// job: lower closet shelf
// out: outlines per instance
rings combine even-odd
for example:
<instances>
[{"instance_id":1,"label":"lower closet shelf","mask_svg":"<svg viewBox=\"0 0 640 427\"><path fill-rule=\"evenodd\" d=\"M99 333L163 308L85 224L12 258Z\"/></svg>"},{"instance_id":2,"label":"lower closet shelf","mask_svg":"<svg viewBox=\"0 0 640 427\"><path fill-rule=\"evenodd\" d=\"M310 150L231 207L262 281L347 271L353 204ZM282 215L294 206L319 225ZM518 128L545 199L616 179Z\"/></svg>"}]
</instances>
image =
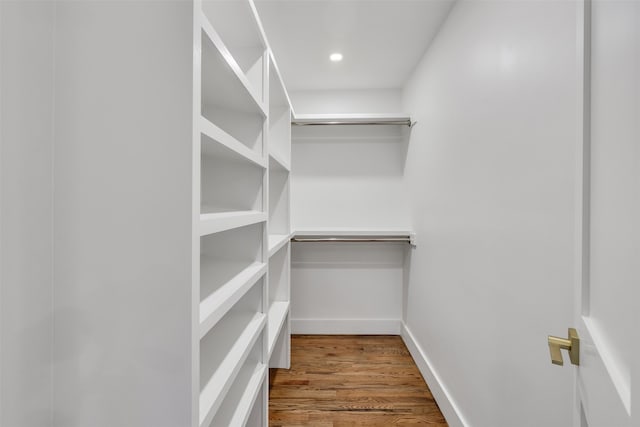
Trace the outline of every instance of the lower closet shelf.
<instances>
[{"instance_id":1,"label":"lower closet shelf","mask_svg":"<svg viewBox=\"0 0 640 427\"><path fill-rule=\"evenodd\" d=\"M270 358L279 334L283 326L289 310L289 302L274 301L269 308L268 325L268 340L269 358Z\"/></svg>"},{"instance_id":2,"label":"lower closet shelf","mask_svg":"<svg viewBox=\"0 0 640 427\"><path fill-rule=\"evenodd\" d=\"M291 235L289 234L269 234L268 238L269 258L278 251L285 245L290 241Z\"/></svg>"},{"instance_id":3,"label":"lower closet shelf","mask_svg":"<svg viewBox=\"0 0 640 427\"><path fill-rule=\"evenodd\" d=\"M201 301L200 306L200 337L202 338L247 291L265 274L267 267L265 263L254 262L242 270L214 292Z\"/></svg>"},{"instance_id":4,"label":"lower closet shelf","mask_svg":"<svg viewBox=\"0 0 640 427\"><path fill-rule=\"evenodd\" d=\"M200 223L199 227L200 231L200 236L204 236L232 229L267 221L267 214L263 212L250 210L248 211L234 211L211 213L204 213L200 215Z\"/></svg>"},{"instance_id":5,"label":"lower closet shelf","mask_svg":"<svg viewBox=\"0 0 640 427\"><path fill-rule=\"evenodd\" d=\"M213 419L211 426L243 427L246 423L258 395L266 377L267 371L267 365L259 362L255 368L245 366L238 376L236 383L229 392L225 400L225 405L223 405ZM226 402L230 402L227 407Z\"/></svg>"},{"instance_id":6,"label":"lower closet shelf","mask_svg":"<svg viewBox=\"0 0 640 427\"><path fill-rule=\"evenodd\" d=\"M201 391L199 401L199 423L200 427L208 427L229 390L257 340L263 331L266 324L266 316L261 313L257 313L235 342L218 367L215 372Z\"/></svg>"}]
</instances>

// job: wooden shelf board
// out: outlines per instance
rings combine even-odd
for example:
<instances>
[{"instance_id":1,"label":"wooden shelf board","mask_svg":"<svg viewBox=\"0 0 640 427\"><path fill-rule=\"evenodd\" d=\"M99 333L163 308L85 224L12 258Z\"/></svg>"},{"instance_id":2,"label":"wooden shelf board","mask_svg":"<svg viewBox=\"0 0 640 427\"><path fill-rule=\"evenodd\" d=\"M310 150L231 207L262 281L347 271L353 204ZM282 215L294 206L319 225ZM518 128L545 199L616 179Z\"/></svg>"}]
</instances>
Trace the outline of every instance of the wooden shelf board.
<instances>
[{"instance_id":1,"label":"wooden shelf board","mask_svg":"<svg viewBox=\"0 0 640 427\"><path fill-rule=\"evenodd\" d=\"M318 228L304 228L298 229L293 233L294 237L330 236L338 237L357 236L377 237L400 236L409 236L415 233L411 230L406 228L395 228L391 227L387 228L368 228L332 227L320 227Z\"/></svg>"},{"instance_id":2,"label":"wooden shelf board","mask_svg":"<svg viewBox=\"0 0 640 427\"><path fill-rule=\"evenodd\" d=\"M247 358L253 346L264 329L267 316L261 313L257 313L236 341L219 366L200 393L199 400L199 427L208 427L243 365Z\"/></svg>"},{"instance_id":3,"label":"wooden shelf board","mask_svg":"<svg viewBox=\"0 0 640 427\"><path fill-rule=\"evenodd\" d=\"M257 11L253 6L252 2L242 1L221 1L217 0L213 1L210 0L202 2L202 9L205 15L216 29L221 37L230 48L234 47L259 46L264 49L267 45L267 41Z\"/></svg>"},{"instance_id":4,"label":"wooden shelf board","mask_svg":"<svg viewBox=\"0 0 640 427\"><path fill-rule=\"evenodd\" d=\"M203 140L201 150L204 155L211 154L212 156L220 153L213 144L218 144L223 147L241 157L263 168L267 168L267 159L260 154L251 149L220 128L204 117L200 117L200 132L213 142Z\"/></svg>"},{"instance_id":5,"label":"wooden shelf board","mask_svg":"<svg viewBox=\"0 0 640 427\"><path fill-rule=\"evenodd\" d=\"M255 262L248 266L211 294L201 301L199 306L200 328L200 338L204 337L208 332L228 311L267 271L267 264Z\"/></svg>"},{"instance_id":6,"label":"wooden shelf board","mask_svg":"<svg viewBox=\"0 0 640 427\"><path fill-rule=\"evenodd\" d=\"M259 99L256 95L255 90L237 62L234 58L217 33L204 13L200 13L202 30L217 51L211 53L220 55L235 77L244 90L253 104L250 108L238 103L241 97L235 96L225 96L224 99L238 111L256 112L260 114L264 117L267 117L265 105ZM216 97L220 97L222 91L215 91L205 90L203 94L203 102L207 104L207 94ZM206 60L205 42L203 44L202 62ZM203 88L210 81L203 76ZM219 88L225 91L229 89L223 86Z\"/></svg>"},{"instance_id":7,"label":"wooden shelf board","mask_svg":"<svg viewBox=\"0 0 640 427\"><path fill-rule=\"evenodd\" d=\"M270 160L269 164L271 169L284 171L289 172L291 171L290 163L288 162L282 157L279 154L272 152L269 153Z\"/></svg>"},{"instance_id":8,"label":"wooden shelf board","mask_svg":"<svg viewBox=\"0 0 640 427\"><path fill-rule=\"evenodd\" d=\"M268 238L269 256L270 257L276 253L290 241L291 234L270 234Z\"/></svg>"},{"instance_id":9,"label":"wooden shelf board","mask_svg":"<svg viewBox=\"0 0 640 427\"><path fill-rule=\"evenodd\" d=\"M268 338L269 358L270 358L279 334L282 329L284 322L289 311L290 303L281 301L275 301L270 304L268 319Z\"/></svg>"},{"instance_id":10,"label":"wooden shelf board","mask_svg":"<svg viewBox=\"0 0 640 427\"><path fill-rule=\"evenodd\" d=\"M200 236L204 236L215 233L254 224L267 221L268 214L258 211L232 211L228 212L210 213L200 214Z\"/></svg>"},{"instance_id":11,"label":"wooden shelf board","mask_svg":"<svg viewBox=\"0 0 640 427\"><path fill-rule=\"evenodd\" d=\"M228 396L236 406L232 408L227 412L216 414L214 421L221 426L244 426L251 412L253 406L259 393L267 374L267 368L266 364L258 363L254 370L248 373L250 377L247 382L246 387L242 390L234 391L233 395L229 394Z\"/></svg>"}]
</instances>

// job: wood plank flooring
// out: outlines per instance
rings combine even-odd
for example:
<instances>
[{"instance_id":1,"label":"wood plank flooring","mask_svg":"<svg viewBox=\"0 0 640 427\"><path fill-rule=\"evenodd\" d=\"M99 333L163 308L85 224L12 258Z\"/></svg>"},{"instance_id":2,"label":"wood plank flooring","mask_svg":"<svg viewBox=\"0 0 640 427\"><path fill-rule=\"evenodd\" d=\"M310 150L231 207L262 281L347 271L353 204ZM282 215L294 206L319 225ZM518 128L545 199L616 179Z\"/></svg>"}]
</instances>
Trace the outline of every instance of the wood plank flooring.
<instances>
[{"instance_id":1,"label":"wood plank flooring","mask_svg":"<svg viewBox=\"0 0 640 427\"><path fill-rule=\"evenodd\" d=\"M448 426L400 336L355 336L293 335L291 345L291 370L275 369L270 370L269 423L271 427L313 426L318 427L415 425Z\"/></svg>"}]
</instances>

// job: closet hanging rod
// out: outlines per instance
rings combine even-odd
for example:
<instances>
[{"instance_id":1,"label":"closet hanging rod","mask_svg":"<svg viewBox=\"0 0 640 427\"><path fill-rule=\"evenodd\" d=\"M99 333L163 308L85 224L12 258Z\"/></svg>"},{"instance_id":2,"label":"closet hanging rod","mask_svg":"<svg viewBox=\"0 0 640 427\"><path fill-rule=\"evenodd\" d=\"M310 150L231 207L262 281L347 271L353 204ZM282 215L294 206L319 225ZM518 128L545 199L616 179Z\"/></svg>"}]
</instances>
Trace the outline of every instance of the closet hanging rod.
<instances>
[{"instance_id":1,"label":"closet hanging rod","mask_svg":"<svg viewBox=\"0 0 640 427\"><path fill-rule=\"evenodd\" d=\"M338 125L385 125L406 126L410 127L414 124L411 120L410 115L405 113L357 113L339 114L299 114L292 117L291 124L295 126L315 126Z\"/></svg>"},{"instance_id":2,"label":"closet hanging rod","mask_svg":"<svg viewBox=\"0 0 640 427\"><path fill-rule=\"evenodd\" d=\"M295 126L315 126L338 125L391 125L406 126L411 127L413 124L410 119L405 120L383 121L359 121L341 120L319 121L314 121L294 120L290 123Z\"/></svg>"},{"instance_id":3,"label":"closet hanging rod","mask_svg":"<svg viewBox=\"0 0 640 427\"><path fill-rule=\"evenodd\" d=\"M293 242L334 242L359 243L382 242L391 242L412 243L412 240L410 236L400 236L396 237L392 236L388 237L347 237L343 236L339 237L326 237L294 237L290 240Z\"/></svg>"}]
</instances>

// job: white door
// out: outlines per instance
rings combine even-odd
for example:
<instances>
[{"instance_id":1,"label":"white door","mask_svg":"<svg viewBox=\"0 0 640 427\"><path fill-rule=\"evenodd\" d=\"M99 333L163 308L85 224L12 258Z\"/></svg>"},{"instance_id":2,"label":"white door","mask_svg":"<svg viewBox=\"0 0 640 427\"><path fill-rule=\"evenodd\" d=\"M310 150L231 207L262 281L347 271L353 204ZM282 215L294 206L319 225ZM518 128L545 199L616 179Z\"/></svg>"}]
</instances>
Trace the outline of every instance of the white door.
<instances>
[{"instance_id":1,"label":"white door","mask_svg":"<svg viewBox=\"0 0 640 427\"><path fill-rule=\"evenodd\" d=\"M640 211L638 202L640 190L640 113L640 0L593 0L582 4L579 13L579 40L585 44L578 49L583 55L584 69L579 73L583 89L580 107L582 163L578 169L582 190L578 198L579 226L577 250L576 316L575 326L580 337L580 364L576 371L576 399L574 403L577 426L602 427L640 426L638 391L640 363L639 343L640 313L640 259L639 232Z\"/></svg>"}]
</instances>

